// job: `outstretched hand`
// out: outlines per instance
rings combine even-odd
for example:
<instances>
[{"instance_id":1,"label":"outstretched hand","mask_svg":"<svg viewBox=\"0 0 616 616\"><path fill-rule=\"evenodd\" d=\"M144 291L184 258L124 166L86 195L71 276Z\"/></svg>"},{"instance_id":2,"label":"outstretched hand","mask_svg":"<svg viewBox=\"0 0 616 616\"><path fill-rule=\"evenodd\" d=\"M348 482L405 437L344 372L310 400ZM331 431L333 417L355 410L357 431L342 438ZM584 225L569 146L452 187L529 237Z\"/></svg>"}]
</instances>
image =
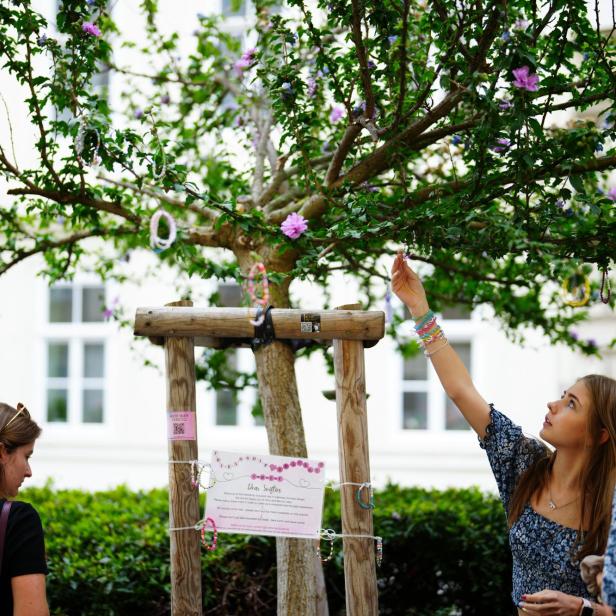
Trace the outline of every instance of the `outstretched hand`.
<instances>
[{"instance_id":1,"label":"outstretched hand","mask_svg":"<svg viewBox=\"0 0 616 616\"><path fill-rule=\"evenodd\" d=\"M402 253L398 253L394 261L391 272L391 282L392 290L397 296L408 308L414 318L420 317L427 313L429 308L424 288L419 277L409 266L405 260Z\"/></svg>"}]
</instances>

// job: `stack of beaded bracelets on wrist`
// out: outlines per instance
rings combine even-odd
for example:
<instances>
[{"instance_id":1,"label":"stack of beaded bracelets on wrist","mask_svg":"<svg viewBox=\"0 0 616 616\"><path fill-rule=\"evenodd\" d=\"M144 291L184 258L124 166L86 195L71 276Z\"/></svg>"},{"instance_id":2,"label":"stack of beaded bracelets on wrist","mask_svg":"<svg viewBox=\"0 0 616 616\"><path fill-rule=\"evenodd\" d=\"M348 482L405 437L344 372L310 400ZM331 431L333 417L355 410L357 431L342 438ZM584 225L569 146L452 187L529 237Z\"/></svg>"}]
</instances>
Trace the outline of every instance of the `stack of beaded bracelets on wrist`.
<instances>
[{"instance_id":1,"label":"stack of beaded bracelets on wrist","mask_svg":"<svg viewBox=\"0 0 616 616\"><path fill-rule=\"evenodd\" d=\"M419 337L424 350L424 356L430 357L448 345L448 341L443 331L437 322L436 315L430 310L415 322L415 330ZM427 346L440 340L444 341L441 345L430 351L427 350Z\"/></svg>"}]
</instances>

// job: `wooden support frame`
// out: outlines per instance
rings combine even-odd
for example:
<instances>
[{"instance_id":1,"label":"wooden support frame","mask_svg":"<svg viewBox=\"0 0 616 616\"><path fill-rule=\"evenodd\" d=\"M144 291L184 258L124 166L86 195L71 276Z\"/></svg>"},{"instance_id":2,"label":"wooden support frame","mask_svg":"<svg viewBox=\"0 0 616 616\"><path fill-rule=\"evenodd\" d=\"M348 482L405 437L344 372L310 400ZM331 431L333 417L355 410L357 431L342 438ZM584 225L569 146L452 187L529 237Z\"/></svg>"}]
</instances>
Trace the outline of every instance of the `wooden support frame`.
<instances>
[{"instance_id":1,"label":"wooden support frame","mask_svg":"<svg viewBox=\"0 0 616 616\"><path fill-rule=\"evenodd\" d=\"M339 437L340 483L370 483L370 476L365 383L364 343L377 341L384 336L384 313L380 311L361 311L358 305L347 305L335 310L308 311L295 309L271 309L271 315L277 339L305 339L333 341ZM218 346L220 338L248 339L254 337L254 326L249 322L256 317L256 310L249 308L193 308L192 302L178 301L163 307L137 308L134 334L164 342L167 377L167 413L180 411L196 413L194 346ZM199 537L195 531L170 532L172 616L202 616L201 579ZM347 615L352 616L377 616L378 610L374 540L366 538L345 538L343 542ZM169 466L170 528L189 527L200 519L197 491L190 490L190 465L175 462L198 459L198 447L195 433L195 441L169 441ZM357 486L343 485L341 489L342 534L373 535L372 510L359 506L355 497Z\"/></svg>"}]
</instances>

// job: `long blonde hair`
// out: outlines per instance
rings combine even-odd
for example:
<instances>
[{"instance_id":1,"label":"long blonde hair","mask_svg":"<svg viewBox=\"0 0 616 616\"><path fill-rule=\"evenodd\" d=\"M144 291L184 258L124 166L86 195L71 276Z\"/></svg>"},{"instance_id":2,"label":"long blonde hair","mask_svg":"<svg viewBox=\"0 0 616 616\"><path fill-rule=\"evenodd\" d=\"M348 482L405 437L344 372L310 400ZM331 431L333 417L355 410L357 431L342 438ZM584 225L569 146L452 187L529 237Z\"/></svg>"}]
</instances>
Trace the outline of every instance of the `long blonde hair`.
<instances>
[{"instance_id":1,"label":"long blonde hair","mask_svg":"<svg viewBox=\"0 0 616 616\"><path fill-rule=\"evenodd\" d=\"M593 444L589 449L589 458L581 473L579 481L582 491L580 510L580 524L576 543L578 547L575 557L580 560L588 554L603 554L606 548L611 518L611 510L616 474L616 380L605 376L592 374L580 379L589 391L591 402L588 415L587 434L589 442ZM541 493L548 483L551 471L558 451L550 452L546 447L546 454L535 461L521 476L513 492L508 513L509 528L518 520L527 503L531 501L533 495ZM609 438L604 443L600 442L602 430L606 430ZM586 519L589 523L588 531L583 532L583 524Z\"/></svg>"}]
</instances>

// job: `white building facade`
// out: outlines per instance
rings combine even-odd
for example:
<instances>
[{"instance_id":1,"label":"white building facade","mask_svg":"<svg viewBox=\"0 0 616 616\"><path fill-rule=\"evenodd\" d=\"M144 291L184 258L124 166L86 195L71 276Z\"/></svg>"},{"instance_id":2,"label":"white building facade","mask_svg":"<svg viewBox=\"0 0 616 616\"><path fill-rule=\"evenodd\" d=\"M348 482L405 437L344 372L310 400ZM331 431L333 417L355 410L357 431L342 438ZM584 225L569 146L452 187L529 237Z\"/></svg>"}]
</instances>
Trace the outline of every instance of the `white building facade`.
<instances>
[{"instance_id":1,"label":"white building facade","mask_svg":"<svg viewBox=\"0 0 616 616\"><path fill-rule=\"evenodd\" d=\"M163 351L145 340L135 341L130 330L105 317L104 308L132 316L138 306L160 306L179 298L174 274L164 271L140 284L139 275L156 264L154 255L144 253L133 254L127 268L134 281L121 286L84 275L50 288L38 274L42 264L35 258L20 264L0 278L0 400L14 405L23 401L44 430L36 448L30 484L40 485L51 479L56 487L73 487L96 490L124 483L135 489L166 485L167 480L167 443ZM387 338L365 351L372 483L378 487L389 481L402 484L439 487L478 485L485 489L496 489L485 454L453 405L447 401L432 367L422 354L406 362L395 350L393 341ZM442 327L470 370L479 392L531 434L539 433L548 400L554 400L579 377L592 372L616 377L616 352L604 349L616 330L616 316L604 306L595 307L591 321L580 327L580 337L594 338L604 351L602 359L583 357L564 348L551 347L536 332L528 332L525 349L508 342L496 320L481 312L471 315L453 311L443 314ZM214 449L253 453L267 453L266 429L251 414L255 391L243 391L236 402L227 392L216 393L197 383L197 416L200 459L207 460ZM296 367L309 455L326 462L327 479L338 480L336 406L322 394L334 388L333 377L327 374L323 359L317 353L308 360L299 360ZM13 130L24 137L17 140L16 157L31 160L34 152L27 124L20 124L19 103L24 93L0 72L0 90L11 104ZM188 34L201 3L190 1L181 16L169 2L162 2L164 24ZM352 303L357 299L353 286L341 279L331 289L333 306ZM291 289L303 309L320 309L314 290L303 282ZM138 2L122 2L114 8L117 21L136 19ZM204 298L217 289L214 282L193 280L194 296ZM250 349L237 350L237 367L249 370L254 363ZM243 30L244 15L234 16L230 24L240 35ZM0 207L8 202L7 185L0 181ZM208 10L231 11L231 4L225 0L217 8L208 3ZM0 123L0 144L8 140L8 127ZM51 16L54 3L40 1ZM112 81L110 95L115 97Z\"/></svg>"}]
</instances>

